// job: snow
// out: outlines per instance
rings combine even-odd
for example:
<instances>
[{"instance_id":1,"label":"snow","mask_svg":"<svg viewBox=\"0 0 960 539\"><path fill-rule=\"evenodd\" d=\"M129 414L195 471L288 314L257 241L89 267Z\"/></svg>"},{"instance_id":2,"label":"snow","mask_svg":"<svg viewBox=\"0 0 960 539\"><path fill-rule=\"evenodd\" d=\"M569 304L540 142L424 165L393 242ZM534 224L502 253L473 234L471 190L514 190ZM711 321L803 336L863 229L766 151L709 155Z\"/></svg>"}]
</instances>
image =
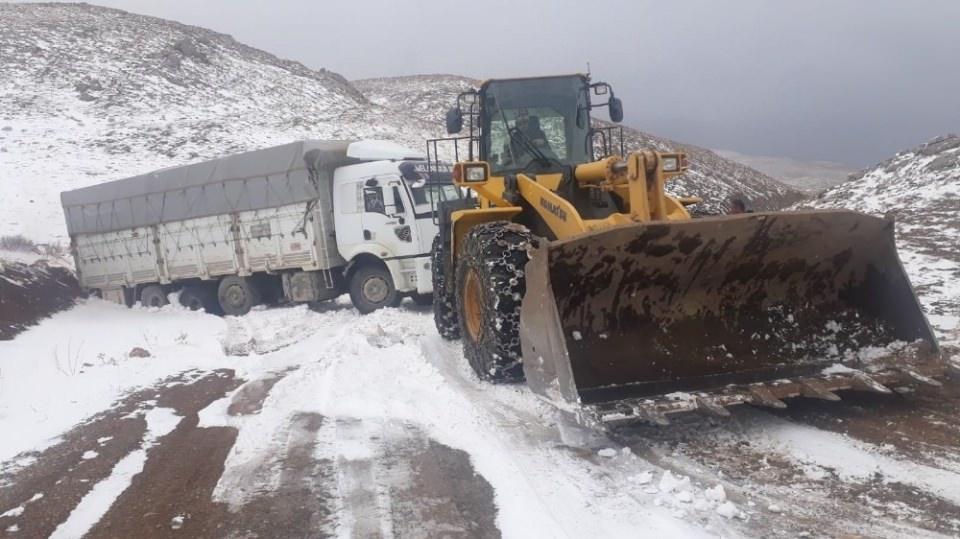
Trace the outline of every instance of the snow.
<instances>
[{"instance_id":1,"label":"snow","mask_svg":"<svg viewBox=\"0 0 960 539\"><path fill-rule=\"evenodd\" d=\"M736 506L736 505L729 501L725 501L716 508L716 513L726 518L730 519L739 516L739 511Z\"/></svg>"},{"instance_id":2,"label":"snow","mask_svg":"<svg viewBox=\"0 0 960 539\"><path fill-rule=\"evenodd\" d=\"M377 140L365 140L352 143L348 146L347 152L347 156L358 159L369 160L398 160L415 158L424 159L425 155L419 151L413 150L391 141Z\"/></svg>"},{"instance_id":3,"label":"snow","mask_svg":"<svg viewBox=\"0 0 960 539\"><path fill-rule=\"evenodd\" d=\"M109 407L129 389L151 384L157 380L189 368L224 366L224 356L218 337L225 332L224 321L215 317L172 306L154 312L141 308L132 309L95 299L82 301L77 308L59 313L10 341L0 341L0 358L4 359L0 372L0 422L18 436L0 436L0 461L5 461L22 452L42 449L56 442L57 436L79 422ZM127 354L134 345L149 349L154 358L150 361L127 358Z\"/></svg>"},{"instance_id":4,"label":"snow","mask_svg":"<svg viewBox=\"0 0 960 539\"><path fill-rule=\"evenodd\" d=\"M764 415L749 423L741 435L750 440L754 450L783 455L800 464L808 478L819 481L834 473L842 480L867 480L878 475L888 482L898 482L925 490L954 503L960 503L960 468L957 464L943 463L943 467L934 467L886 455L881 447L855 440L845 435L819 429Z\"/></svg>"},{"instance_id":5,"label":"snow","mask_svg":"<svg viewBox=\"0 0 960 539\"><path fill-rule=\"evenodd\" d=\"M0 514L0 518L5 517L16 517L22 515L26 507L22 505L17 507L16 507L5 512Z\"/></svg>"}]
</instances>

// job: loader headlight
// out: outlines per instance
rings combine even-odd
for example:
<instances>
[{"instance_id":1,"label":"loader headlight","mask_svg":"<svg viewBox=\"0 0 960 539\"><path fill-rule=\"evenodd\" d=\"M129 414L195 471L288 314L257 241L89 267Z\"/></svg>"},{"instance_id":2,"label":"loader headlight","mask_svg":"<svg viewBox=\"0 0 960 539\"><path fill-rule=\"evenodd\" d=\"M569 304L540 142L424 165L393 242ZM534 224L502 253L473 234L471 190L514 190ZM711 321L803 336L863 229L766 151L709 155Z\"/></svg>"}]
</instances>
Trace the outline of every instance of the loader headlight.
<instances>
[{"instance_id":1,"label":"loader headlight","mask_svg":"<svg viewBox=\"0 0 960 539\"><path fill-rule=\"evenodd\" d=\"M467 182L481 182L486 180L486 172L485 167L479 166L474 166L472 167L466 167L465 172Z\"/></svg>"},{"instance_id":2,"label":"loader headlight","mask_svg":"<svg viewBox=\"0 0 960 539\"><path fill-rule=\"evenodd\" d=\"M665 172L675 172L679 170L679 159L674 156L669 157L662 157L662 170Z\"/></svg>"},{"instance_id":3,"label":"loader headlight","mask_svg":"<svg viewBox=\"0 0 960 539\"><path fill-rule=\"evenodd\" d=\"M486 182L489 177L489 169L487 163L483 162L467 162L463 163L458 163L454 168L453 178L455 182L474 183L479 183Z\"/></svg>"}]
</instances>

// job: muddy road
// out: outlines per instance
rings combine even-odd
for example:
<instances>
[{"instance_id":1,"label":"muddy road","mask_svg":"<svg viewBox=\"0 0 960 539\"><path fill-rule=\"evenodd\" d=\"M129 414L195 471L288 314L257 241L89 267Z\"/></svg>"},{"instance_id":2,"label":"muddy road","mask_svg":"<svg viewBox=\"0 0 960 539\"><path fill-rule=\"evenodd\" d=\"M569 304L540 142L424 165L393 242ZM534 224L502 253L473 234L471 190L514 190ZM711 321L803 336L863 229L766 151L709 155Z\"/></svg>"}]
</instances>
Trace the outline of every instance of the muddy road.
<instances>
[{"instance_id":1,"label":"muddy road","mask_svg":"<svg viewBox=\"0 0 960 539\"><path fill-rule=\"evenodd\" d=\"M228 355L212 362L235 368L193 368L133 391L44 446L0 464L0 538L125 537L281 538L322 537L614 537L659 536L704 537L959 537L960 526L960 383L953 378L942 389L906 387L890 396L845 391L839 403L793 398L785 411L734 406L731 418L714 419L688 414L669 427L636 426L607 433L583 428L521 386L492 386L476 381L457 345L435 336L427 313L396 311L358 318L345 309L322 313L277 310L254 313L219 337L224 350L237 350L236 342L257 343L261 355ZM187 353L204 341L174 338L172 351ZM101 376L125 366L91 366L84 376Z\"/></svg>"},{"instance_id":2,"label":"muddy road","mask_svg":"<svg viewBox=\"0 0 960 539\"><path fill-rule=\"evenodd\" d=\"M246 384L228 370L205 373L191 372L167 379L154 388L133 393L108 412L92 418L63 435L62 441L39 453L22 455L0 473L0 537L32 538L71 537L91 523L83 537L95 538L226 537L327 537L336 534L331 515L339 514L339 529L354 537L501 537L495 523L497 513L490 484L475 473L466 454L433 441L414 425L398 423L367 423L346 418L332 420L313 413L291 413L287 438L280 441L281 451L249 474L265 473L277 478L271 489L249 492L245 503L236 506L215 500L214 490L223 473L225 461L238 436L235 427L198 427L198 412L236 389L229 407L230 415L256 414L272 387L286 372ZM114 479L125 458L145 447L145 461L115 499L96 489ZM174 428L149 443L147 412L168 408L176 418ZM357 454L335 460L315 458L318 444L357 446ZM109 503L101 517L96 515L97 496Z\"/></svg>"}]
</instances>

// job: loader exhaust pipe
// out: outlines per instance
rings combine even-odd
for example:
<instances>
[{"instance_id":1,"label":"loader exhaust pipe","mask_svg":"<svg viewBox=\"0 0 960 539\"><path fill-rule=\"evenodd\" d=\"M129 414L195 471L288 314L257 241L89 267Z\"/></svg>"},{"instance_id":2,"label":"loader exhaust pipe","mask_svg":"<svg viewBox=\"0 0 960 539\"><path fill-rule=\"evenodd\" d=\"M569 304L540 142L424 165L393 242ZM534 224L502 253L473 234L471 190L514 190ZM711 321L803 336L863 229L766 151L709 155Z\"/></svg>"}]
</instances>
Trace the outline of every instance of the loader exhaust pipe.
<instances>
[{"instance_id":1,"label":"loader exhaust pipe","mask_svg":"<svg viewBox=\"0 0 960 539\"><path fill-rule=\"evenodd\" d=\"M861 367L883 355L863 352L894 344L923 342L926 356L913 358L922 363L938 352L937 344L896 253L892 221L848 211L806 211L800 212L736 215L675 222L655 222L623 226L542 245L532 253L526 269L527 290L521 313L521 338L525 376L532 390L559 404L593 404L680 392L718 390L730 384L748 384L816 373L836 363Z\"/></svg>"}]
</instances>

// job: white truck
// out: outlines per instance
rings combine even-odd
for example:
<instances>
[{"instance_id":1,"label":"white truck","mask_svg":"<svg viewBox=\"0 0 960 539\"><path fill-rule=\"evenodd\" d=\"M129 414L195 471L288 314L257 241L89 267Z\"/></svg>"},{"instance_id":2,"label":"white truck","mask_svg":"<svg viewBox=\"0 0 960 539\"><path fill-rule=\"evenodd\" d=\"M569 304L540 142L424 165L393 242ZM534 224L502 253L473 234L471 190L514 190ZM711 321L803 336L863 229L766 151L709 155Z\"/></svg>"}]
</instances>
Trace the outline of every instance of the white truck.
<instances>
[{"instance_id":1,"label":"white truck","mask_svg":"<svg viewBox=\"0 0 960 539\"><path fill-rule=\"evenodd\" d=\"M398 304L406 295L421 303L429 303L432 290L430 251L437 230L432 201L459 196L459 192L449 181L449 172L428 171L423 154L385 141L303 141L173 168L61 193L61 198L80 285L98 296L130 305L137 301L148 306L163 306L171 293L179 291L179 301L190 308L241 316L260 303L324 301L348 292L355 307L363 313Z\"/></svg>"}]
</instances>

